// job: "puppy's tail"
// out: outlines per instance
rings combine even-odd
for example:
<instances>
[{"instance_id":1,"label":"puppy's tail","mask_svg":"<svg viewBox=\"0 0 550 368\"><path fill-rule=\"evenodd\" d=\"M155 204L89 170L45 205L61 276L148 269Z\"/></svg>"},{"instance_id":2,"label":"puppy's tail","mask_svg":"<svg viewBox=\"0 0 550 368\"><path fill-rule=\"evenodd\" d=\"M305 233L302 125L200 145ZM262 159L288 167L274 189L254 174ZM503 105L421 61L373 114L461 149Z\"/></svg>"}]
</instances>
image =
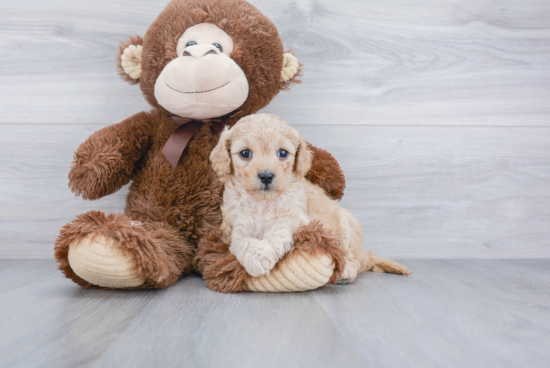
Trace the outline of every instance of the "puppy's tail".
<instances>
[{"instance_id":1,"label":"puppy's tail","mask_svg":"<svg viewBox=\"0 0 550 368\"><path fill-rule=\"evenodd\" d=\"M391 259L383 258L376 255L369 251L364 251L361 257L361 262L362 268L361 272L366 271L371 271L379 273L391 273L395 274L408 275L412 273L404 266Z\"/></svg>"}]
</instances>

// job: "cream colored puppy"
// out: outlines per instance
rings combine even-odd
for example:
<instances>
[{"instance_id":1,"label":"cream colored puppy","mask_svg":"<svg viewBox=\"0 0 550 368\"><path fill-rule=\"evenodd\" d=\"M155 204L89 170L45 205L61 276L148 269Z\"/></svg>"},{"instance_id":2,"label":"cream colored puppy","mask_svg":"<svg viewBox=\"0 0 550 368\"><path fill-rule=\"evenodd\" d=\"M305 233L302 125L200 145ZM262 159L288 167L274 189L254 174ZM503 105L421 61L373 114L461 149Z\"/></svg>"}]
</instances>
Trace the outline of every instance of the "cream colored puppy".
<instances>
[{"instance_id":1,"label":"cream colored puppy","mask_svg":"<svg viewBox=\"0 0 550 368\"><path fill-rule=\"evenodd\" d=\"M305 179L312 162L312 153L299 133L280 118L269 114L258 114L245 117L229 130L224 131L210 157L214 170L225 184L222 209L223 219L222 226L223 240L230 245L229 251L235 255L250 276L256 277L267 274L293 245L293 236L300 225L306 225L313 220L318 220L327 228L333 231L341 241L340 245L346 252L346 266L340 282L352 282L359 273L368 270L406 274L410 273L406 268L393 261L378 257L363 249L363 231L359 222L350 212L328 197L323 190Z\"/></svg>"}]
</instances>

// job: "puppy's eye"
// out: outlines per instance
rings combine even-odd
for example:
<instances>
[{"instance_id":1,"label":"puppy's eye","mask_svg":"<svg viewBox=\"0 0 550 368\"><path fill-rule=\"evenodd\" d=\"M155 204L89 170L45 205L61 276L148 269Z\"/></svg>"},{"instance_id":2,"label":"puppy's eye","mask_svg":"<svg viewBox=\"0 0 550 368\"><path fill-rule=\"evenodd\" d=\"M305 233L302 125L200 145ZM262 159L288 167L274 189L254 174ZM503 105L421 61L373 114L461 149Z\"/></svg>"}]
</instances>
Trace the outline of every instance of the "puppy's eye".
<instances>
[{"instance_id":1,"label":"puppy's eye","mask_svg":"<svg viewBox=\"0 0 550 368\"><path fill-rule=\"evenodd\" d=\"M277 154L279 158L284 159L288 157L288 152L286 150L280 149Z\"/></svg>"},{"instance_id":2,"label":"puppy's eye","mask_svg":"<svg viewBox=\"0 0 550 368\"><path fill-rule=\"evenodd\" d=\"M251 158L252 154L250 150L244 150L240 152L240 157L244 159L248 159Z\"/></svg>"},{"instance_id":3,"label":"puppy's eye","mask_svg":"<svg viewBox=\"0 0 550 368\"><path fill-rule=\"evenodd\" d=\"M222 52L222 48L220 44L216 43L212 44L217 48L218 48L220 52Z\"/></svg>"},{"instance_id":4,"label":"puppy's eye","mask_svg":"<svg viewBox=\"0 0 550 368\"><path fill-rule=\"evenodd\" d=\"M189 41L186 45L186 47L193 46L193 45L197 45L198 44L194 41Z\"/></svg>"}]
</instances>

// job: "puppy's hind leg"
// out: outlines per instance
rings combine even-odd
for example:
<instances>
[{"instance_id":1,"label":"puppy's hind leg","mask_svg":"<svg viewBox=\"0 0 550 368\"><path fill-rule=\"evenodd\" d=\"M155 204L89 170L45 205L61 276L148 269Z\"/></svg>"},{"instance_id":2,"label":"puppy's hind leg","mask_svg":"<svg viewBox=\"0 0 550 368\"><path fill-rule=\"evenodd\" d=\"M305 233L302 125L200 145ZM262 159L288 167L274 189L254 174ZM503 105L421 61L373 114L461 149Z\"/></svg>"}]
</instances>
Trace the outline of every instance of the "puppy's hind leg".
<instances>
[{"instance_id":1,"label":"puppy's hind leg","mask_svg":"<svg viewBox=\"0 0 550 368\"><path fill-rule=\"evenodd\" d=\"M380 257L374 254L369 251L365 251L363 247L363 230L361 225L357 219L345 208L340 208L341 221L340 225L342 230L342 247L348 251L348 255L346 258L346 267L341 278L340 283L348 283L353 281L357 275L365 271L381 272L407 275L412 273L404 266L392 260Z\"/></svg>"},{"instance_id":2,"label":"puppy's hind leg","mask_svg":"<svg viewBox=\"0 0 550 368\"><path fill-rule=\"evenodd\" d=\"M365 252L363 248L363 231L361 225L347 209L340 208L341 247L346 251L345 262L346 260L346 265L342 274L338 278L338 283L343 284L351 283L356 279L357 275L365 270L364 263L367 261L362 261L361 256Z\"/></svg>"}]
</instances>

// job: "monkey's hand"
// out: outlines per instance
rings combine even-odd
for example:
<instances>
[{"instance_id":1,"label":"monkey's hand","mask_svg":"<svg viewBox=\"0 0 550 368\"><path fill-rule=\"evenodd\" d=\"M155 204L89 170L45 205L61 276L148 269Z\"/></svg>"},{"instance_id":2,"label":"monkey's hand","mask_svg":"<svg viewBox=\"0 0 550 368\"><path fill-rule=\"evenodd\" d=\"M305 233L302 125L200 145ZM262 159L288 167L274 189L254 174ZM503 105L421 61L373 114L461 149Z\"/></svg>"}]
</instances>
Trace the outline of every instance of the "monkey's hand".
<instances>
[{"instance_id":1,"label":"monkey's hand","mask_svg":"<svg viewBox=\"0 0 550 368\"><path fill-rule=\"evenodd\" d=\"M113 193L129 182L133 175L137 164L150 147L151 143L151 129L147 113L139 113L118 124L108 126L94 133L84 142L76 150L69 174L69 186L74 193L86 199L93 200Z\"/></svg>"}]
</instances>

